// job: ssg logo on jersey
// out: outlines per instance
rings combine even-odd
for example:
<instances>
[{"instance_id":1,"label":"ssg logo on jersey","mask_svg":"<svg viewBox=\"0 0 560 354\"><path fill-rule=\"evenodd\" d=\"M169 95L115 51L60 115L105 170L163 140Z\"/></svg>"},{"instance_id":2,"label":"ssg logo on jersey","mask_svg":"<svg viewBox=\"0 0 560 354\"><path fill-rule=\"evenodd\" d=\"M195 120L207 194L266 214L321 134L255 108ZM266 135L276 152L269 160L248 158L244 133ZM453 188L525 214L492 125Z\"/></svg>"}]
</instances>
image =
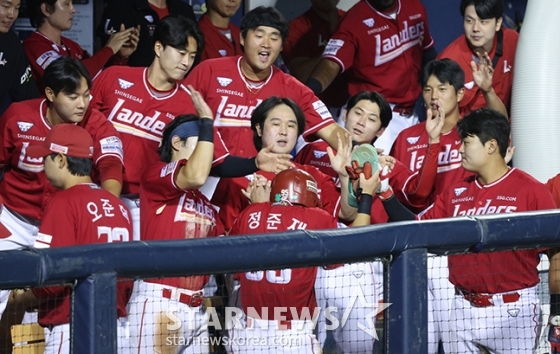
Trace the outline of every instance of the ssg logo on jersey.
<instances>
[{"instance_id":1,"label":"ssg logo on jersey","mask_svg":"<svg viewBox=\"0 0 560 354\"><path fill-rule=\"evenodd\" d=\"M17 121L17 125L21 132L25 133L30 130L30 128L34 125L33 123Z\"/></svg>"},{"instance_id":2,"label":"ssg logo on jersey","mask_svg":"<svg viewBox=\"0 0 560 354\"><path fill-rule=\"evenodd\" d=\"M461 188L456 188L455 187L454 192L456 196L459 196L468 188L464 187L459 187Z\"/></svg>"},{"instance_id":3,"label":"ssg logo on jersey","mask_svg":"<svg viewBox=\"0 0 560 354\"><path fill-rule=\"evenodd\" d=\"M217 80L221 87L226 87L230 84L231 84L233 80L230 78L221 77L217 77Z\"/></svg>"},{"instance_id":4,"label":"ssg logo on jersey","mask_svg":"<svg viewBox=\"0 0 560 354\"><path fill-rule=\"evenodd\" d=\"M120 87L123 89L127 89L133 86L135 84L133 83L120 78L118 78L118 82Z\"/></svg>"},{"instance_id":5,"label":"ssg logo on jersey","mask_svg":"<svg viewBox=\"0 0 560 354\"><path fill-rule=\"evenodd\" d=\"M315 158L319 159L326 155L328 153L324 151L313 150L313 155L314 153Z\"/></svg>"},{"instance_id":6,"label":"ssg logo on jersey","mask_svg":"<svg viewBox=\"0 0 560 354\"><path fill-rule=\"evenodd\" d=\"M406 138L406 140L410 145L415 144L419 141L420 137L421 136L417 136L415 137L410 137Z\"/></svg>"},{"instance_id":7,"label":"ssg logo on jersey","mask_svg":"<svg viewBox=\"0 0 560 354\"><path fill-rule=\"evenodd\" d=\"M366 26L367 26L371 28L374 26L375 22L376 21L372 18L369 18L362 21Z\"/></svg>"}]
</instances>

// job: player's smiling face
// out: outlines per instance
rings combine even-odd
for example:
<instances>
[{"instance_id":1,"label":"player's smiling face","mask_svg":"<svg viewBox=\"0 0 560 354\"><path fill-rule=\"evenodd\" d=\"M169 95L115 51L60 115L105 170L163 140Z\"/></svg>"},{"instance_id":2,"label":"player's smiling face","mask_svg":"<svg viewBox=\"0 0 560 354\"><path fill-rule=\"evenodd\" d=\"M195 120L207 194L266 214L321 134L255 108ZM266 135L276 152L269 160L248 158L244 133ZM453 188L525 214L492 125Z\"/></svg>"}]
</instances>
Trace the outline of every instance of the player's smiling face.
<instances>
[{"instance_id":1,"label":"player's smiling face","mask_svg":"<svg viewBox=\"0 0 560 354\"><path fill-rule=\"evenodd\" d=\"M424 101L426 107L431 106L433 111L437 111L438 107L442 107L447 118L455 114L459 114L459 103L463 97L464 91L463 87L456 93L454 86L447 82L443 84L435 75L431 75L428 79L422 93Z\"/></svg>"},{"instance_id":2,"label":"player's smiling face","mask_svg":"<svg viewBox=\"0 0 560 354\"><path fill-rule=\"evenodd\" d=\"M21 0L0 0L0 33L7 33L15 20L18 17Z\"/></svg>"},{"instance_id":3,"label":"player's smiling face","mask_svg":"<svg viewBox=\"0 0 560 354\"><path fill-rule=\"evenodd\" d=\"M244 53L242 63L242 69L247 78L254 81L263 80L270 72L270 68L282 50L283 40L280 31L275 28L266 26L261 26L247 31L246 37L241 36L240 42L244 49Z\"/></svg>"},{"instance_id":4,"label":"player's smiling face","mask_svg":"<svg viewBox=\"0 0 560 354\"><path fill-rule=\"evenodd\" d=\"M495 34L501 27L502 22L501 18L497 19L493 18L487 19L482 19L478 17L474 5L470 5L465 8L464 19L464 31L468 42L471 48L472 49L479 52L485 52L490 53L492 48Z\"/></svg>"},{"instance_id":5,"label":"player's smiling face","mask_svg":"<svg viewBox=\"0 0 560 354\"><path fill-rule=\"evenodd\" d=\"M273 144L272 152L280 154L289 154L295 146L298 136L298 124L297 119L292 109L283 103L270 110L264 122L262 129L258 123L256 127L258 135L262 137L262 146L267 147Z\"/></svg>"},{"instance_id":6,"label":"player's smiling face","mask_svg":"<svg viewBox=\"0 0 560 354\"><path fill-rule=\"evenodd\" d=\"M206 0L207 7L212 9L222 17L232 17L236 13L239 8L241 4L241 0L210 0L212 1Z\"/></svg>"},{"instance_id":7,"label":"player's smiling face","mask_svg":"<svg viewBox=\"0 0 560 354\"><path fill-rule=\"evenodd\" d=\"M345 128L350 132L352 140L357 142L360 144L366 143L371 144L374 139L382 134L385 128L381 128L380 109L377 103L367 100L359 100L357 104L344 114L343 120L345 123Z\"/></svg>"},{"instance_id":8,"label":"player's smiling face","mask_svg":"<svg viewBox=\"0 0 560 354\"><path fill-rule=\"evenodd\" d=\"M90 103L90 91L86 79L82 77L79 86L75 91L70 93L61 91L55 95L53 91L48 87L45 90L46 97L49 102L49 106L47 110L47 118L52 125L55 125L61 123L76 123L82 121Z\"/></svg>"},{"instance_id":9,"label":"player's smiling face","mask_svg":"<svg viewBox=\"0 0 560 354\"><path fill-rule=\"evenodd\" d=\"M150 68L150 74L155 74L155 82L152 82L152 78L149 78L151 84L155 87L159 89L158 82L167 82L174 83L184 78L192 66L194 62L197 52L197 41L192 37L188 37L188 45L183 49L178 49L168 45L164 48L161 43L157 42L154 47L159 65L152 65Z\"/></svg>"}]
</instances>

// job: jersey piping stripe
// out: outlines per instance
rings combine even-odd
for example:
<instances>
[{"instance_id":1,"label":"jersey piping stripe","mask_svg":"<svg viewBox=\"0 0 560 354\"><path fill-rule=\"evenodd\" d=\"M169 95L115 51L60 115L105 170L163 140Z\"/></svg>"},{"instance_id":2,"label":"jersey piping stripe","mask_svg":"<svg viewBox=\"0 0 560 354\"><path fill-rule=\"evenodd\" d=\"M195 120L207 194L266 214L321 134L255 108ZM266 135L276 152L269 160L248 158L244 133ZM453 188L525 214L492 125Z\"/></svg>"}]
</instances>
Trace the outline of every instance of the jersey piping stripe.
<instances>
[{"instance_id":1,"label":"jersey piping stripe","mask_svg":"<svg viewBox=\"0 0 560 354\"><path fill-rule=\"evenodd\" d=\"M461 167L462 166L461 162L453 164L446 166L439 166L437 170L437 173L440 173L449 171L454 170Z\"/></svg>"},{"instance_id":2,"label":"jersey piping stripe","mask_svg":"<svg viewBox=\"0 0 560 354\"><path fill-rule=\"evenodd\" d=\"M325 119L324 121L303 132L303 134L301 135L306 136L315 133L320 130L325 126L327 126L334 123L334 120L332 119Z\"/></svg>"},{"instance_id":3,"label":"jersey piping stripe","mask_svg":"<svg viewBox=\"0 0 560 354\"><path fill-rule=\"evenodd\" d=\"M120 132L136 136L143 137L150 140L155 141L159 143L161 140L161 136L159 136L151 134L130 126L116 122L117 121L112 121L113 124L116 130Z\"/></svg>"},{"instance_id":4,"label":"jersey piping stripe","mask_svg":"<svg viewBox=\"0 0 560 354\"><path fill-rule=\"evenodd\" d=\"M250 127L251 123L250 119L245 119L227 118L217 117L214 122L214 126L218 126L227 127L229 126L234 127Z\"/></svg>"}]
</instances>

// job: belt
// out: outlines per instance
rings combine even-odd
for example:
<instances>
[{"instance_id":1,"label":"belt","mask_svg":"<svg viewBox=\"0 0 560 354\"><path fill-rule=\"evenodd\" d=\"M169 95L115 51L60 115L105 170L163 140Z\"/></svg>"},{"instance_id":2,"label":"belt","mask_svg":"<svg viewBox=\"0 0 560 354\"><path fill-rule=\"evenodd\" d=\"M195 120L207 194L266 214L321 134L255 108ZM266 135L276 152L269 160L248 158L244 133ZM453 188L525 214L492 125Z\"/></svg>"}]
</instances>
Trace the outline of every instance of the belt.
<instances>
[{"instance_id":1,"label":"belt","mask_svg":"<svg viewBox=\"0 0 560 354\"><path fill-rule=\"evenodd\" d=\"M401 116L405 116L408 117L412 116L414 110L414 106L407 106L396 104L395 104L392 110L392 111L401 115Z\"/></svg>"},{"instance_id":2,"label":"belt","mask_svg":"<svg viewBox=\"0 0 560 354\"><path fill-rule=\"evenodd\" d=\"M486 307L495 306L493 299L494 296L501 296L504 303L512 303L518 301L521 296L518 292L514 292L505 294L494 294L496 295L488 294L472 293L461 289L455 288L455 294L464 297L464 299L470 302L473 307Z\"/></svg>"},{"instance_id":3,"label":"belt","mask_svg":"<svg viewBox=\"0 0 560 354\"><path fill-rule=\"evenodd\" d=\"M274 329L279 330L289 330L293 327L291 321L269 320L263 320L257 319L250 317L247 316L247 323L246 328L254 328L254 324L257 323L261 329L267 329L270 324L274 324L275 325Z\"/></svg>"},{"instance_id":4,"label":"belt","mask_svg":"<svg viewBox=\"0 0 560 354\"><path fill-rule=\"evenodd\" d=\"M162 297L167 299L174 300L187 305L190 307L197 307L201 306L204 301L204 296L202 291L189 295L182 291L178 289L173 289L163 288L162 291Z\"/></svg>"}]
</instances>

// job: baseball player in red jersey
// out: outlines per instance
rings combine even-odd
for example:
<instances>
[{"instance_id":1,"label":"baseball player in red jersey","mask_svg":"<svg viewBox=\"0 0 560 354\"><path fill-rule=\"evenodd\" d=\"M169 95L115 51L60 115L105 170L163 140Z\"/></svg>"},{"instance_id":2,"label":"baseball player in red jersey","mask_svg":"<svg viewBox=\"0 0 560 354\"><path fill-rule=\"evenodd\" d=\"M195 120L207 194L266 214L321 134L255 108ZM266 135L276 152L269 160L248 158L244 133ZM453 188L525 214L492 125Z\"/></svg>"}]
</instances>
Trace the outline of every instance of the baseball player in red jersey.
<instances>
[{"instance_id":1,"label":"baseball player in red jersey","mask_svg":"<svg viewBox=\"0 0 560 354\"><path fill-rule=\"evenodd\" d=\"M235 15L241 4L241 0L206 0L207 12L200 17L198 21L198 26L204 35L205 41L205 46L200 56L201 60L231 56L242 55L242 49L239 41L240 35L240 28L230 21L231 17Z\"/></svg>"},{"instance_id":2,"label":"baseball player in red jersey","mask_svg":"<svg viewBox=\"0 0 560 354\"><path fill-rule=\"evenodd\" d=\"M321 346L314 334L314 323L319 315L314 288L317 272L315 267L275 270L266 270L239 274L244 316L240 321L235 321L230 332L230 353L321 353ZM318 185L310 174L300 169L292 169L281 172L265 187L257 187L252 191L257 193L259 189L270 189L262 195L270 194L269 198L270 202L261 202L252 195L253 203L244 210L235 223L230 235L264 234L301 229L326 229L338 227L336 218L321 209L318 194ZM369 212L371 205L373 190L370 182L374 179L366 180L362 173L360 184L363 189L356 226L369 224Z\"/></svg>"},{"instance_id":3,"label":"baseball player in red jersey","mask_svg":"<svg viewBox=\"0 0 560 354\"><path fill-rule=\"evenodd\" d=\"M296 102L305 112L306 124L303 137L315 134L336 148L338 134L345 144L345 130L335 123L325 105L311 91L295 78L281 71L273 65L282 48L283 41L287 38L289 30L288 23L275 8L260 6L247 13L242 19L240 43L244 48L243 56L213 59L202 62L187 76L186 81L199 90L208 104L216 114L215 123L227 148L231 154L247 157L254 156L257 152L252 142L252 135L250 119L253 112L258 105L270 96L287 97Z\"/></svg>"},{"instance_id":4,"label":"baseball player in red jersey","mask_svg":"<svg viewBox=\"0 0 560 354\"><path fill-rule=\"evenodd\" d=\"M306 83L315 93L319 93L329 86L339 73L350 71L348 86L349 95L354 95L361 91L375 91L381 93L392 106L394 112L392 121L384 133L377 141L377 147L389 151L397 135L401 130L418 123L418 117L413 111L413 107L421 91L418 80L422 65L435 57L434 43L428 27L428 21L425 9L419 0L363 0L356 3L347 13L327 45L322 58Z\"/></svg>"},{"instance_id":5,"label":"baseball player in red jersey","mask_svg":"<svg viewBox=\"0 0 560 354\"><path fill-rule=\"evenodd\" d=\"M456 292L452 302L450 321L446 324L451 330L450 353L479 353L482 348L487 352L506 353L532 353L536 348L540 324L540 309L536 286L539 281L537 266L539 262L539 250L523 250L483 253L474 253L449 256L449 278ZM494 110L483 108L469 113L457 124L462 143L460 149L462 167L475 174L464 179L452 181L447 189L438 196L433 204L416 218L423 220L459 216L495 214L550 209L555 207L552 196L545 186L524 172L507 166L505 158L510 136L510 126L505 116ZM384 204L392 220L405 220L415 218L390 197Z\"/></svg>"},{"instance_id":6,"label":"baseball player in red jersey","mask_svg":"<svg viewBox=\"0 0 560 354\"><path fill-rule=\"evenodd\" d=\"M471 66L480 63L478 55L488 54L491 59L494 70L492 85L493 89L509 111L513 80L514 61L518 38L518 33L502 26L502 17L504 9L503 0L462 0L460 6L461 13L464 19L463 25L465 33L450 44L439 54L437 58L450 58L456 61L463 69L465 73L465 88L460 105L461 116L473 110L486 106L485 94L481 88L476 84L472 74Z\"/></svg>"},{"instance_id":7,"label":"baseball player in red jersey","mask_svg":"<svg viewBox=\"0 0 560 354\"><path fill-rule=\"evenodd\" d=\"M282 57L292 75L302 82L306 81L321 57L326 45L333 34L338 24L342 19L346 12L337 8L338 0L311 0L311 8L307 11L290 22L290 33L283 46ZM339 111L348 98L348 90L347 73L337 77L333 83L322 93L318 96L327 106L336 119Z\"/></svg>"},{"instance_id":8,"label":"baseball player in red jersey","mask_svg":"<svg viewBox=\"0 0 560 354\"><path fill-rule=\"evenodd\" d=\"M262 102L254 111L251 118L251 128L254 133L253 140L255 148L259 150L266 146L273 146L272 153L287 154L294 148L298 137L302 132L305 126L305 118L303 112L295 102L288 98L281 98L274 96ZM250 181L254 179L255 175L230 179L226 178L221 179L217 187L213 203L220 208L220 217L228 231L241 211L248 205L249 201L242 191L246 189ZM296 164L297 168L301 168L313 175L319 186L319 194L324 208L330 215L339 216L344 220L354 220L356 209L348 205L347 198L348 178L341 178L345 188L341 188L341 193L339 193L331 177L320 172L312 166L304 166ZM350 146L343 147L334 158L334 167L340 174L347 176L344 166L349 165ZM259 175L270 180L274 177L275 173L259 171Z\"/></svg>"},{"instance_id":9,"label":"baseball player in red jersey","mask_svg":"<svg viewBox=\"0 0 560 354\"><path fill-rule=\"evenodd\" d=\"M450 59L442 59L429 62L422 71L421 80L425 105L431 107L432 111L440 109L445 116L444 126L441 131L439 151L437 158L437 173L433 182L434 188L430 197L425 205L415 210L419 211L423 209L436 199L439 194L448 189L452 182L459 181L473 173L461 167L461 156L459 152L462 142L456 127L461 118L459 107L464 91L464 72L456 62ZM447 257L440 257L430 256L428 260L429 284L429 296L434 301L429 301L428 306L433 306L433 311L429 311L429 353L437 353L438 340L442 340L445 350L449 353L450 334L448 330L449 310L453 296L454 290L448 279ZM428 137L424 122L406 129L400 133L396 140L391 153L396 159L404 163L411 171L417 171L422 168L428 143ZM507 111L500 100L492 89L492 73L491 66L486 63L476 68L471 68L479 86L487 91L487 106L498 110L505 115Z\"/></svg>"},{"instance_id":10,"label":"baseball player in red jersey","mask_svg":"<svg viewBox=\"0 0 560 354\"><path fill-rule=\"evenodd\" d=\"M27 150L27 157L44 161L45 173L52 186L61 189L48 204L44 213L38 237L35 242L35 248L49 248L101 243L126 242L130 240L132 231L128 210L118 198L92 182L91 175L95 146L93 139L85 129L73 124L60 124L52 127L42 144L31 145ZM26 292L13 291L13 302L39 307L39 324L45 328L46 354L70 353L70 322L71 288L63 286L35 288ZM117 287L117 301L119 352L128 353L129 343L123 326L126 310L127 294L131 286L131 282L119 281Z\"/></svg>"},{"instance_id":11,"label":"baseball player in red jersey","mask_svg":"<svg viewBox=\"0 0 560 354\"><path fill-rule=\"evenodd\" d=\"M25 39L23 43L26 54L31 65L32 72L37 82L39 91L43 93L42 78L45 70L51 62L61 56L68 56L83 61L92 78L96 76L113 55L119 53L120 58L126 58L135 51L138 40L138 29L133 27L126 29L121 25L120 31L113 34L105 46L92 56L82 49L79 44L63 36L62 32L72 28L72 20L76 11L72 3L66 0L27 0L27 9L30 19L31 25L38 29Z\"/></svg>"},{"instance_id":12,"label":"baseball player in red jersey","mask_svg":"<svg viewBox=\"0 0 560 354\"><path fill-rule=\"evenodd\" d=\"M158 240L203 238L223 235L223 228L212 205L198 189L204 184L209 174L212 163L213 151L213 114L197 92L193 90L193 98L200 119L192 114L179 116L168 124L163 134L162 143L159 149L160 161L146 169L141 180L141 239L153 241ZM209 349L202 339L208 337L207 322L202 304L204 299L203 288L207 280L208 276L190 276L184 277L149 279L136 282L129 306L129 313L132 349L138 353L208 353ZM168 338L182 338L183 340L170 342ZM172 308L174 319L167 315Z\"/></svg>"},{"instance_id":13,"label":"baseball player in red jersey","mask_svg":"<svg viewBox=\"0 0 560 354\"><path fill-rule=\"evenodd\" d=\"M119 195L122 179L122 144L117 132L101 113L89 107L90 88L91 84L87 70L79 61L68 57L63 57L54 61L45 72L44 80L46 99L31 100L12 104L0 119L2 153L0 155L0 165L4 170L4 175L0 185L0 194L4 200L3 209L0 220L10 227L20 238L19 243L23 246L32 246L35 241L43 207L55 191L46 181L43 164L43 159L30 157L27 152L30 147L41 144L53 126L61 124L76 124L86 129L93 138L95 143L94 156L94 180L99 179L103 188L114 194Z\"/></svg>"}]
</instances>

